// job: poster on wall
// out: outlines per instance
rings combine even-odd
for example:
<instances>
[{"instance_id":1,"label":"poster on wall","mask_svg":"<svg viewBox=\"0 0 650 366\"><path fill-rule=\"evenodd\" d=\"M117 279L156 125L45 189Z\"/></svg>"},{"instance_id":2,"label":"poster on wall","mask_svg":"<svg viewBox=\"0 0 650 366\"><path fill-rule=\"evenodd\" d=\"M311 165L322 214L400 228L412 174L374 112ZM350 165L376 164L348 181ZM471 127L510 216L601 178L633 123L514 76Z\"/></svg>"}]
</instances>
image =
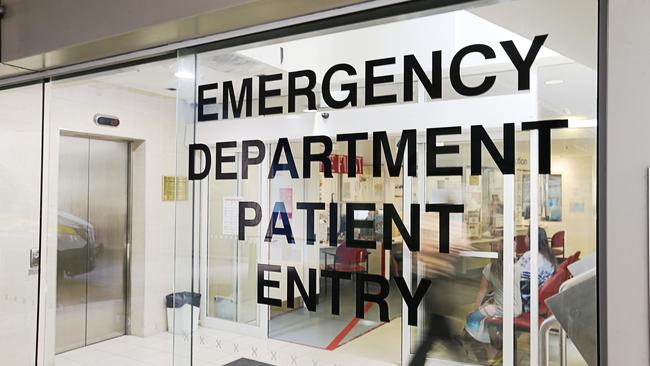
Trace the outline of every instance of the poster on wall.
<instances>
[{"instance_id":1,"label":"poster on wall","mask_svg":"<svg viewBox=\"0 0 650 366\"><path fill-rule=\"evenodd\" d=\"M238 227L239 221L238 217L239 213L239 202L243 200L243 197L239 196L235 196L231 197L224 197L223 200L222 225L222 231L223 235L233 236L238 235Z\"/></svg>"},{"instance_id":2,"label":"poster on wall","mask_svg":"<svg viewBox=\"0 0 650 366\"><path fill-rule=\"evenodd\" d=\"M549 175L546 181L546 194L545 207L546 217L545 217L547 221L562 221L562 175Z\"/></svg>"},{"instance_id":3,"label":"poster on wall","mask_svg":"<svg viewBox=\"0 0 650 366\"><path fill-rule=\"evenodd\" d=\"M283 202L288 216L290 218L292 218L293 204L293 188L280 188L279 191L280 201Z\"/></svg>"},{"instance_id":4,"label":"poster on wall","mask_svg":"<svg viewBox=\"0 0 650 366\"><path fill-rule=\"evenodd\" d=\"M521 208L523 219L526 220L530 219L530 175L526 173L523 176L521 180L521 186L519 190L521 193Z\"/></svg>"}]
</instances>

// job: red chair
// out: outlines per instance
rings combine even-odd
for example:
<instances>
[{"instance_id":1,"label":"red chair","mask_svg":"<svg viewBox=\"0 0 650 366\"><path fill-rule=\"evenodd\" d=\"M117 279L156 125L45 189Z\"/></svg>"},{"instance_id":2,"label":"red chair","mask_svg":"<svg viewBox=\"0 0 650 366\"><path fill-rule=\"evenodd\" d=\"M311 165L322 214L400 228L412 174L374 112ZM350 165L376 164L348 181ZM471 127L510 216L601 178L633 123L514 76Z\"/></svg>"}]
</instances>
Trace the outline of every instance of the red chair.
<instances>
[{"instance_id":1,"label":"red chair","mask_svg":"<svg viewBox=\"0 0 650 366\"><path fill-rule=\"evenodd\" d=\"M368 273L369 263L368 258L370 254L366 248L357 248L347 247L346 242L342 242L336 249L335 253L326 253L325 262L325 268L329 270L333 270L341 272L356 273ZM333 255L334 259L333 264L328 264L327 257L328 254ZM327 293L327 280L325 283L325 293Z\"/></svg>"},{"instance_id":2,"label":"red chair","mask_svg":"<svg viewBox=\"0 0 650 366\"><path fill-rule=\"evenodd\" d=\"M558 293L562 283L569 279L570 274L566 268L559 267L554 275L548 280L547 280L539 291L539 314L545 318L551 315L550 310L546 304L546 299Z\"/></svg>"},{"instance_id":3,"label":"red chair","mask_svg":"<svg viewBox=\"0 0 650 366\"><path fill-rule=\"evenodd\" d=\"M550 311L545 302L548 298L558 293L559 289L563 282L564 282L570 278L570 273L568 270L568 266L578 260L582 252L578 251L566 259L563 263L559 265L554 275L545 282L543 286L539 290L538 301L539 305L538 312L539 316L538 327L544 319L551 315ZM530 331L530 313L526 312L521 314L513 320L515 329L517 330ZM502 318L494 317L486 319L486 323L490 325L502 325Z\"/></svg>"},{"instance_id":4,"label":"red chair","mask_svg":"<svg viewBox=\"0 0 650 366\"><path fill-rule=\"evenodd\" d=\"M556 257L559 256L562 258L566 257L565 256L565 231L564 230L557 232L552 236L551 241L551 248L552 252Z\"/></svg>"},{"instance_id":5,"label":"red chair","mask_svg":"<svg viewBox=\"0 0 650 366\"><path fill-rule=\"evenodd\" d=\"M539 306L538 315L538 327L551 313L545 302L548 298L558 293L561 284L569 278L569 272L564 268L558 267L558 268L554 275L545 282L538 292L538 302ZM519 330L519 332L523 331L530 332L530 312L525 312L513 319L515 331L515 340L517 339ZM499 317L489 317L485 319L486 325L494 327L502 327L503 322L503 318ZM495 333L500 334L500 330ZM516 341L514 343L516 346Z\"/></svg>"},{"instance_id":6,"label":"red chair","mask_svg":"<svg viewBox=\"0 0 650 366\"><path fill-rule=\"evenodd\" d=\"M344 242L336 248L336 253L334 256L334 264L329 268L340 272L359 273L368 273L368 251L364 248L355 248L347 247L346 243Z\"/></svg>"},{"instance_id":7,"label":"red chair","mask_svg":"<svg viewBox=\"0 0 650 366\"><path fill-rule=\"evenodd\" d=\"M581 253L582 252L578 251L572 255L564 260L559 266L559 267L564 269L568 271L568 266L575 262L580 258Z\"/></svg>"},{"instance_id":8,"label":"red chair","mask_svg":"<svg viewBox=\"0 0 650 366\"><path fill-rule=\"evenodd\" d=\"M564 260L564 262L560 263L559 268L562 268L568 272L570 276L569 267L570 265L576 262L580 259L580 252L578 249L578 251L574 253L571 256Z\"/></svg>"},{"instance_id":9,"label":"red chair","mask_svg":"<svg viewBox=\"0 0 650 366\"><path fill-rule=\"evenodd\" d=\"M526 235L518 235L514 237L515 243L515 252L517 257L521 257L528 249L528 245L526 243Z\"/></svg>"}]
</instances>

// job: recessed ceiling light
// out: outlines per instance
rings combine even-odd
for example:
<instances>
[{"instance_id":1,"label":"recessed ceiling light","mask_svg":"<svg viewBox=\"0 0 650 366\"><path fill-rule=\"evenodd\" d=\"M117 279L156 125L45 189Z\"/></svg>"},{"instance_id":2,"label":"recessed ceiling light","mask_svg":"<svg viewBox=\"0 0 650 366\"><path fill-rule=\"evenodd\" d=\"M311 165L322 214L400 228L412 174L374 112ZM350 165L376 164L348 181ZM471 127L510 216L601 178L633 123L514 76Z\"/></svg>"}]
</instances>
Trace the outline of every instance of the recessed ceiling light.
<instances>
[{"instance_id":1,"label":"recessed ceiling light","mask_svg":"<svg viewBox=\"0 0 650 366\"><path fill-rule=\"evenodd\" d=\"M571 128L593 128L597 127L597 120L593 119L587 119L587 117L582 115L578 116L566 118L568 119L568 127Z\"/></svg>"},{"instance_id":2,"label":"recessed ceiling light","mask_svg":"<svg viewBox=\"0 0 650 366\"><path fill-rule=\"evenodd\" d=\"M556 85L564 83L564 80L560 79L552 79L554 80L549 80L545 81L545 84L548 85Z\"/></svg>"},{"instance_id":3,"label":"recessed ceiling light","mask_svg":"<svg viewBox=\"0 0 650 366\"><path fill-rule=\"evenodd\" d=\"M174 76L180 79L190 79L194 78L194 74L188 71L187 71L180 70L176 72L175 71Z\"/></svg>"}]
</instances>

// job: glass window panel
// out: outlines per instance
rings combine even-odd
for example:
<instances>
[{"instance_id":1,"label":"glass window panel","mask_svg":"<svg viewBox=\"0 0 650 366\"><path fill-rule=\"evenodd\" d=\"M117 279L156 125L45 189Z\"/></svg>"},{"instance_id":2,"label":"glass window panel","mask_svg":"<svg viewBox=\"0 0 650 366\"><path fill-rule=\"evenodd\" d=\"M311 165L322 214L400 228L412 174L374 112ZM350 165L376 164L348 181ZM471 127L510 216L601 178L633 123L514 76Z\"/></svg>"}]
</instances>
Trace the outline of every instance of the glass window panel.
<instances>
[{"instance_id":1,"label":"glass window panel","mask_svg":"<svg viewBox=\"0 0 650 366\"><path fill-rule=\"evenodd\" d=\"M538 151L531 151L530 132L521 130L522 121L568 119L571 128L554 131L551 145L554 170L532 183L540 203L533 216L548 232L565 232L565 242L558 266L568 257L566 250L595 252L595 184L596 18L563 4L551 10L540 1L529 0L512 3L499 3L453 11L424 12L399 19L389 19L197 54L199 85L218 82L219 87L206 93L217 102L205 108L204 113L219 113L219 120L197 123L197 139L209 145L226 140L239 142L233 154L238 157L242 140L258 139L266 143L266 155L257 179L210 182L211 210L223 210L212 196L235 194L247 183L263 207L264 219L258 227L246 229L246 236L262 241L276 201L285 203L296 243L288 243L282 235L274 235L268 246L258 243L257 261L281 265L282 273L268 273L266 278L278 281L280 288L268 290L264 294L280 299L281 307L269 307L269 320L260 317L255 325L262 330L266 325L271 338L335 349L356 337L353 331L332 345L329 330L342 330L355 315L345 304L338 318L317 313L331 304L331 281L322 276L324 270L337 268L334 260L346 238L342 233L347 203L375 203L376 211L358 214L357 219L371 218L377 234L383 223L383 203L392 203L401 216L407 215L409 203L420 203L422 251L408 256L396 226L392 229L393 250L369 249L367 271L390 278L391 296L395 294L394 279L400 275L410 279L411 291L423 279L433 279L433 285L420 310L418 325L398 332L405 340L401 362L423 355L425 359L458 361L472 364L501 363L512 349L515 363L535 364L538 337L530 335L530 328L522 325L529 302L538 303L541 294L526 292L524 256L531 218L531 158L540 159ZM386 163L379 178L371 174L373 131L386 131L394 153L403 129L417 130L417 177L388 177ZM336 166L341 159L361 158L359 176L349 179L343 170L326 179L316 163L311 165L311 178L303 177L303 136L328 135L334 142L330 158ZM514 177L504 176L487 149L483 146L478 175L471 175L471 125L483 125L499 153L504 152L504 123L516 123ZM413 81L413 102L405 99L403 56L413 54L430 76L432 51L442 50L442 97L432 99L419 79ZM458 69L464 83L472 87L495 76L494 86L477 96L462 95L452 84L450 64L455 53L470 44L485 44L495 51L495 57L467 56ZM301 299L294 310L288 307L286 266L294 267L305 285L311 268L317 268L318 312L309 312ZM458 146L458 153L437 155L437 166L459 166L463 175L427 176L427 128L459 126L463 132L437 138L436 147ZM330 66L344 63L353 66L358 74L335 73L329 89L336 90L354 82L357 104L343 109L331 108L321 90L323 77ZM530 70L530 83L523 87L519 73L500 42L511 40L520 53L527 52L536 36L548 34ZM366 105L366 61L393 56L395 61L375 68L377 75L394 75L393 80L374 86L375 95L395 94L395 103ZM315 71L314 107L302 95L296 99L295 112L289 113L289 73L307 69ZM462 214L450 214L451 254L439 254L440 214L426 211L426 203L463 203ZM235 269L239 262L233 256L221 279L215 268L209 271L207 283L222 284L225 292L241 292L239 281L252 285L247 291L254 291L252 272L242 273ZM294 179L284 170L271 180L266 177L280 137L288 139L299 176ZM299 201L336 202L338 213L332 221L328 205L316 214L315 245L306 245L306 212L296 208ZM279 94L265 99L267 106L282 107L280 114L260 114L259 75L277 74L278 80L267 82L267 89L277 89ZM211 237L223 224L216 215L210 219L211 250L240 250L248 244ZM369 139L357 143L357 157L347 156L348 143L335 140L340 133L369 132ZM234 91L248 90L251 94L249 114L246 102L235 107L227 92L231 84ZM480 322L481 332L467 332L479 309L491 316ZM374 331L377 314L372 307L363 321L354 321ZM427 345L431 329L444 334L449 342ZM502 323L514 322L515 338L503 340ZM329 226L336 223L337 248L329 247ZM514 319L501 319L504 305L514 308ZM355 229L355 238L372 236L371 230ZM570 25L579 20L586 32L576 33ZM504 282L513 290L512 298L503 298ZM503 250L504 242L513 244L512 258ZM512 212L504 212L510 194L514 199ZM428 314L435 313L446 319L443 326ZM219 317L216 302L207 316ZM349 94L343 91L334 93L339 100ZM319 332L309 330L312 323L319 323ZM403 315L392 304L390 314ZM512 19L536 19L521 24ZM504 238L504 227L514 229ZM237 297L234 309L244 305ZM429 299L435 292L444 299ZM545 311L540 323L552 314ZM585 183L590 189L577 191ZM512 266L513 276L504 271ZM297 86L307 86L305 78ZM342 295L343 303L352 296ZM510 178L515 186L508 190Z\"/></svg>"}]
</instances>

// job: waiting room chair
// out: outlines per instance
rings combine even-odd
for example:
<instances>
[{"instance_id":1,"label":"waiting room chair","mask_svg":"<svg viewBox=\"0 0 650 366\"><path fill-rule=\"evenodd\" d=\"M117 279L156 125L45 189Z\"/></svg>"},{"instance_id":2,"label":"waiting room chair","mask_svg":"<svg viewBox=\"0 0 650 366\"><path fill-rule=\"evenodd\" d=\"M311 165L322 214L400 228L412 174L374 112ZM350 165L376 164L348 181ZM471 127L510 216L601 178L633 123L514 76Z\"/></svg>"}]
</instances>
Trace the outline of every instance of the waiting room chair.
<instances>
[{"instance_id":1,"label":"waiting room chair","mask_svg":"<svg viewBox=\"0 0 650 366\"><path fill-rule=\"evenodd\" d=\"M564 266L559 266L554 275L545 282L538 292L538 327L551 313L545 302L548 298L558 293L559 289L563 282L569 279L568 264ZM530 316L530 312L524 312L513 319L515 335L514 336L515 340L514 345L516 347L518 335L522 332L530 332L530 327L531 323ZM500 343L502 339L502 333L503 318L499 317L488 317L485 321L487 326L491 327L490 336L496 336L496 343ZM573 255L575 261L580 256L579 252Z\"/></svg>"},{"instance_id":2,"label":"waiting room chair","mask_svg":"<svg viewBox=\"0 0 650 366\"><path fill-rule=\"evenodd\" d=\"M565 258L565 232L564 230L556 232L552 237L551 240L551 249L553 254L557 257Z\"/></svg>"},{"instance_id":3,"label":"waiting room chair","mask_svg":"<svg viewBox=\"0 0 650 366\"><path fill-rule=\"evenodd\" d=\"M568 270L568 266L575 262L580 258L581 252L582 251L578 251L572 255L564 260L559 266L561 268L565 268L563 269Z\"/></svg>"},{"instance_id":4,"label":"waiting room chair","mask_svg":"<svg viewBox=\"0 0 650 366\"><path fill-rule=\"evenodd\" d=\"M560 285L570 277L567 269L558 266L558 269L553 276L546 281L543 286L539 289L538 294L539 314L540 320L539 324L543 321L546 316L550 315L549 310L545 303L546 299L556 294L559 290ZM513 320L516 329L521 330L530 331L530 312L523 312ZM502 317L491 317L486 319L487 324L492 325L502 325L503 321Z\"/></svg>"},{"instance_id":5,"label":"waiting room chair","mask_svg":"<svg viewBox=\"0 0 650 366\"><path fill-rule=\"evenodd\" d=\"M526 235L518 235L514 237L515 243L515 253L517 257L521 257L528 249L528 245L526 243Z\"/></svg>"},{"instance_id":6,"label":"waiting room chair","mask_svg":"<svg viewBox=\"0 0 650 366\"><path fill-rule=\"evenodd\" d=\"M348 247L345 242L336 248L336 252L333 265L329 268L340 272L359 273L368 273L368 260L369 254L366 248L356 248Z\"/></svg>"},{"instance_id":7,"label":"waiting room chair","mask_svg":"<svg viewBox=\"0 0 650 366\"><path fill-rule=\"evenodd\" d=\"M546 299L556 294L559 290L561 284L570 278L570 273L568 270L568 266L578 260L582 252L578 251L566 259L563 263L559 265L554 275L545 282L543 286L539 289L538 302L539 304L538 311L541 321L549 315L551 314L545 302ZM514 319L515 325L517 329L530 331L530 313L524 312ZM487 318L486 323L494 325L502 325L502 318L497 317Z\"/></svg>"},{"instance_id":8,"label":"waiting room chair","mask_svg":"<svg viewBox=\"0 0 650 366\"><path fill-rule=\"evenodd\" d=\"M340 272L357 273L368 273L369 263L369 254L370 254L366 248L356 248L348 247L344 241L336 249L334 256L333 264L326 265L326 269ZM325 293L327 293L327 282L325 282Z\"/></svg>"}]
</instances>

